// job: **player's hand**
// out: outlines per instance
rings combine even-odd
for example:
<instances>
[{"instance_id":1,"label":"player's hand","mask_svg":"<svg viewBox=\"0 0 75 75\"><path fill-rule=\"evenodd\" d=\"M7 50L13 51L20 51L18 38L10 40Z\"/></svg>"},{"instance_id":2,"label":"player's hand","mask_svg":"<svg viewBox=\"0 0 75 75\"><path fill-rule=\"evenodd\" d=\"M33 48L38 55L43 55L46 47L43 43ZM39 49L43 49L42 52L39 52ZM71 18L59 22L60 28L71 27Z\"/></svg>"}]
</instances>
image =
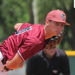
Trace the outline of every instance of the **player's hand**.
<instances>
[{"instance_id":1,"label":"player's hand","mask_svg":"<svg viewBox=\"0 0 75 75\"><path fill-rule=\"evenodd\" d=\"M4 68L0 67L0 71L4 70L2 69Z\"/></svg>"},{"instance_id":2,"label":"player's hand","mask_svg":"<svg viewBox=\"0 0 75 75\"><path fill-rule=\"evenodd\" d=\"M2 71L6 72L14 69L10 69L7 67L10 63L10 61L7 61L5 65L4 66L4 70Z\"/></svg>"},{"instance_id":3,"label":"player's hand","mask_svg":"<svg viewBox=\"0 0 75 75\"><path fill-rule=\"evenodd\" d=\"M4 69L4 66L1 62L0 65L0 71Z\"/></svg>"}]
</instances>

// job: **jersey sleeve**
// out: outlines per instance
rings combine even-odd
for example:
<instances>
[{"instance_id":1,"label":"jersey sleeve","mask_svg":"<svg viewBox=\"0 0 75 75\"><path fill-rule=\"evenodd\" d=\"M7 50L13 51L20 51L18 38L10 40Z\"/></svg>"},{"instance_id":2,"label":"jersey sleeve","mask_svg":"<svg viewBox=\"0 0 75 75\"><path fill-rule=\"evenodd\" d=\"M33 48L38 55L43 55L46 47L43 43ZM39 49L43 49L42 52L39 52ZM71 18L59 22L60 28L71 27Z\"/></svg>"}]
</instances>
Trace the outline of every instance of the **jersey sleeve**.
<instances>
[{"instance_id":1,"label":"jersey sleeve","mask_svg":"<svg viewBox=\"0 0 75 75\"><path fill-rule=\"evenodd\" d=\"M66 54L63 58L61 66L63 67L61 67L63 75L70 75L70 68L69 59L67 55Z\"/></svg>"},{"instance_id":2,"label":"jersey sleeve","mask_svg":"<svg viewBox=\"0 0 75 75\"><path fill-rule=\"evenodd\" d=\"M24 61L25 60L29 58L42 49L40 49L41 47L39 46L41 46L37 39L33 38L27 38L29 39L25 39L23 43L20 48L19 47L18 53L21 57Z\"/></svg>"}]
</instances>

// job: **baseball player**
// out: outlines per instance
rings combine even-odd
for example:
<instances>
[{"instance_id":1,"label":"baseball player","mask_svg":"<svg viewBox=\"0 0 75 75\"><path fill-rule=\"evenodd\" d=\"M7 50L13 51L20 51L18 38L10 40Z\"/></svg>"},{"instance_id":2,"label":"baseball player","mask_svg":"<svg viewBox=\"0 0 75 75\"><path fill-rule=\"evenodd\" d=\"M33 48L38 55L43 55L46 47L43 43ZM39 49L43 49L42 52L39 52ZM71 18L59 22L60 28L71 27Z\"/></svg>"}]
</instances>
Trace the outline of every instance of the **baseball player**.
<instances>
[{"instance_id":1,"label":"baseball player","mask_svg":"<svg viewBox=\"0 0 75 75\"><path fill-rule=\"evenodd\" d=\"M5 40L4 41L0 46L0 51L3 58L1 58L1 61L4 65L4 67L0 69L2 70L2 69L7 71L13 69L17 69L21 67L22 67L22 63L27 59L34 55L36 53L44 48L45 44L45 40L46 40L53 37L53 36L57 36L61 34L60 33L64 30L64 25L70 26L69 25L66 21L66 14L61 10L54 10L50 12L49 12L46 18L45 25L39 24L35 24L35 25L27 23L20 23L15 25L16 32L14 33Z\"/></svg>"}]
</instances>

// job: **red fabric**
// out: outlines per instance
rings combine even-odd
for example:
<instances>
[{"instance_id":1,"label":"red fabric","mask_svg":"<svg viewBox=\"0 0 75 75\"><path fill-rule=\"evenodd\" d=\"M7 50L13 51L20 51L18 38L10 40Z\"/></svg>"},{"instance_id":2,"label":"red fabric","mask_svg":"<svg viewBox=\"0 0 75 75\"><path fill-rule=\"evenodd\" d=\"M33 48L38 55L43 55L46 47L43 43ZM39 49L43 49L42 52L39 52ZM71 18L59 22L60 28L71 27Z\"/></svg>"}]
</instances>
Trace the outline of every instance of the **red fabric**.
<instances>
[{"instance_id":1,"label":"red fabric","mask_svg":"<svg viewBox=\"0 0 75 75\"><path fill-rule=\"evenodd\" d=\"M38 24L40 25L33 25L26 23L25 23L20 27L19 31L30 26L31 26L31 29L28 31L26 31L20 34L16 35L15 33L8 37L2 44L1 46L0 44L0 48L3 55L6 61L7 58L9 60L13 58L14 56L18 51L18 49L21 55L19 56L23 57L24 61L25 60L29 58L33 55L39 51L44 47L44 42L45 44L44 39L45 41L44 36L44 29L43 25Z\"/></svg>"}]
</instances>

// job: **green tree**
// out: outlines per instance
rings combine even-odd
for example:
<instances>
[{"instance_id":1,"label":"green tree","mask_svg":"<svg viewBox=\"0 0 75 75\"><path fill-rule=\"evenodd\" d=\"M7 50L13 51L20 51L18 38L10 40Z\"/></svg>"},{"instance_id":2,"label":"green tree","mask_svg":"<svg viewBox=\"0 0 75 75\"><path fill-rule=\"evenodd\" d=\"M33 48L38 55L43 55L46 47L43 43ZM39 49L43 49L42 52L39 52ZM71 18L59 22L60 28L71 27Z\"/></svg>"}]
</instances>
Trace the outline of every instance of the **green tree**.
<instances>
[{"instance_id":1,"label":"green tree","mask_svg":"<svg viewBox=\"0 0 75 75\"><path fill-rule=\"evenodd\" d=\"M72 32L70 41L72 49L73 50L75 50L75 8L73 6L73 0L72 3L69 13L69 19L71 24L70 28L71 26L70 32Z\"/></svg>"},{"instance_id":2,"label":"green tree","mask_svg":"<svg viewBox=\"0 0 75 75\"><path fill-rule=\"evenodd\" d=\"M15 31L14 29L14 25L18 22L26 22L33 23L33 16L31 4L32 4L32 0L28 1L30 0L18 0L20 1L14 0L0 0L0 7L1 5L0 10L0 14L1 12L0 19L0 27L1 31L0 29L1 34L0 32L1 36L0 39L3 40L8 37L12 32L13 34L13 31Z\"/></svg>"}]
</instances>

